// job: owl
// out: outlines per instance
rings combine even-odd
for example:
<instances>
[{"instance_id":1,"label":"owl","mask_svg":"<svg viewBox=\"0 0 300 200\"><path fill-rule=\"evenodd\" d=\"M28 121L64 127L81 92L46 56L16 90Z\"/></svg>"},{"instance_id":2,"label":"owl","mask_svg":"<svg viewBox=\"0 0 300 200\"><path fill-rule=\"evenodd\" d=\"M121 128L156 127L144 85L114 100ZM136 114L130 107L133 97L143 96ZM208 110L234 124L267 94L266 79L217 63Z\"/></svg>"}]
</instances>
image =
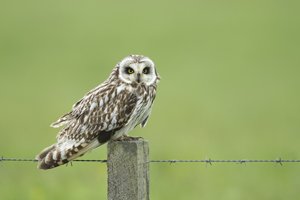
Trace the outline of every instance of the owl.
<instances>
[{"instance_id":1,"label":"owl","mask_svg":"<svg viewBox=\"0 0 300 200\"><path fill-rule=\"evenodd\" d=\"M139 55L130 55L117 64L114 68L108 79L98 86L87 93L83 98L73 105L72 110L61 117L55 122L50 125L55 128L62 127L56 138L57 142L46 148L36 157L39 169L50 169L67 163L93 149L111 140L130 140L135 139L127 134L138 125L145 126L151 113L151 109L156 95L157 85L160 79L152 60L147 57Z\"/></svg>"}]
</instances>

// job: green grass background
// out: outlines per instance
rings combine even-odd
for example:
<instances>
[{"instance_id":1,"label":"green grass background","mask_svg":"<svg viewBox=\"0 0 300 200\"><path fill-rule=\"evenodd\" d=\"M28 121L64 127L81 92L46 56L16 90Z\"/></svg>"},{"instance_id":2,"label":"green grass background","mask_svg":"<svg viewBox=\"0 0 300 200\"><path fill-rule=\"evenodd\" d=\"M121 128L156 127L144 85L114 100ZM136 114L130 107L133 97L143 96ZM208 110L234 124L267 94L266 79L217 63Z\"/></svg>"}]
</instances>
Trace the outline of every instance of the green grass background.
<instances>
[{"instance_id":1,"label":"green grass background","mask_svg":"<svg viewBox=\"0 0 300 200\"><path fill-rule=\"evenodd\" d=\"M290 0L216 1L162 1L158 0L146 1L98 1L94 0L80 1L63 0L43 1L0 0L0 112L0 156L33 158L40 150L54 142L57 130L49 127L50 123L69 110L73 104L89 90L104 80L118 61L130 54L144 54L153 59L162 78L151 118L145 129L135 129L130 135L145 137L150 143L150 159L274 159L278 158L299 159L300 121L300 55L299 2ZM286 164L282 167L276 164L216 164L209 166L202 164L162 164L152 163L151 168L151 200L190 200L207 199L211 200L294 199L300 194L300 164ZM7 163L0 163L0 200L53 200L106 199L107 177L105 164L87 163L73 163L73 167L61 167L48 171L38 171L35 163ZM87 159L106 159L106 145L83 157Z\"/></svg>"}]
</instances>

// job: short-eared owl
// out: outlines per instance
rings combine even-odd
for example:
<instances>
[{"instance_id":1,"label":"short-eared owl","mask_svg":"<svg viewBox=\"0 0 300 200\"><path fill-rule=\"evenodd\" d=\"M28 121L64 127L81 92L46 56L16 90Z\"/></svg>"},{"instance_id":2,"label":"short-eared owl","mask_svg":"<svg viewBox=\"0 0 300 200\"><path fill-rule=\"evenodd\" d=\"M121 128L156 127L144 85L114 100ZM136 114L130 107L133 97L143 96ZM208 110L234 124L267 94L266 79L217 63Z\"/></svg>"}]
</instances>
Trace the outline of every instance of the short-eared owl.
<instances>
[{"instance_id":1,"label":"short-eared owl","mask_svg":"<svg viewBox=\"0 0 300 200\"><path fill-rule=\"evenodd\" d=\"M156 93L157 84L160 78L155 68L153 61L147 57L136 55L132 55L125 58L119 63L115 67L107 80L86 94L83 98L73 105L72 111L64 115L51 125L54 128L64 126L57 136L57 142L43 150L36 158L39 161L38 168L43 169L50 169L62 165L111 140L132 138L126 135L139 124L143 127L146 125Z\"/></svg>"}]
</instances>

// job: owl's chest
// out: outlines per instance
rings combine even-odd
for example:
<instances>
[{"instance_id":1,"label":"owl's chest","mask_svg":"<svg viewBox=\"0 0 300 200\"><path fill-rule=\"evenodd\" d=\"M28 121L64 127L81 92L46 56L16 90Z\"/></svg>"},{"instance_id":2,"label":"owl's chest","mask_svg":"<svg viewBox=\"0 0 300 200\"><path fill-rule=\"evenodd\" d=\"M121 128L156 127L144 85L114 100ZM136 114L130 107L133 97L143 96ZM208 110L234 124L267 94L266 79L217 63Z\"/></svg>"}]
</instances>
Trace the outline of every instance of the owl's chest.
<instances>
[{"instance_id":1,"label":"owl's chest","mask_svg":"<svg viewBox=\"0 0 300 200\"><path fill-rule=\"evenodd\" d=\"M146 116L144 115L149 113L148 112L151 108L153 100L153 89L150 87L144 85L140 85L142 86L136 88L132 90L132 93L136 95L138 100L137 101L135 108L133 111L131 119L135 123L134 126L142 122L140 121Z\"/></svg>"},{"instance_id":2,"label":"owl's chest","mask_svg":"<svg viewBox=\"0 0 300 200\"><path fill-rule=\"evenodd\" d=\"M124 127L115 133L113 137L116 138L117 138L125 134L126 135L138 125L142 123L148 116L150 113L154 96L155 96L155 93L151 92L151 90L144 90L142 93L141 90L139 94L136 93L134 94L137 94L137 101L134 109L131 114L130 118Z\"/></svg>"},{"instance_id":3,"label":"owl's chest","mask_svg":"<svg viewBox=\"0 0 300 200\"><path fill-rule=\"evenodd\" d=\"M143 121L147 115L148 115L151 108L151 106L152 102L148 99L144 98L140 98L137 103L136 106L136 107L133 112L131 117L130 122L129 122L132 129Z\"/></svg>"},{"instance_id":4,"label":"owl's chest","mask_svg":"<svg viewBox=\"0 0 300 200\"><path fill-rule=\"evenodd\" d=\"M121 129L114 134L113 138L117 138L123 135L126 135L132 130L139 124L144 120L149 113L151 108L151 104L142 100L140 100L137 104L135 109L132 114L131 117L126 125Z\"/></svg>"},{"instance_id":5,"label":"owl's chest","mask_svg":"<svg viewBox=\"0 0 300 200\"><path fill-rule=\"evenodd\" d=\"M134 109L131 117L130 118L128 125L129 125L129 129L131 130L136 126L142 122L148 115L151 109L152 104L152 100L150 100L150 98L146 96L140 96L138 99L135 109Z\"/></svg>"}]
</instances>

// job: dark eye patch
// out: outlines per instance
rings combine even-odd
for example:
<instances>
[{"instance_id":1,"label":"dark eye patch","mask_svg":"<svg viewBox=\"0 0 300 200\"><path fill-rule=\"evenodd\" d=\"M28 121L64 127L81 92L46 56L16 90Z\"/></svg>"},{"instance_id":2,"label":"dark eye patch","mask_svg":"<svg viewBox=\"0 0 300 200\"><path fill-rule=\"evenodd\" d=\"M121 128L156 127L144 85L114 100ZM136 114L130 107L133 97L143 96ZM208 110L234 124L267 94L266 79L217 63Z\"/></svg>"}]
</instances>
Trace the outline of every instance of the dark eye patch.
<instances>
[{"instance_id":1,"label":"dark eye patch","mask_svg":"<svg viewBox=\"0 0 300 200\"><path fill-rule=\"evenodd\" d=\"M145 74L149 74L150 72L150 67L145 67L143 70L144 75Z\"/></svg>"}]
</instances>

